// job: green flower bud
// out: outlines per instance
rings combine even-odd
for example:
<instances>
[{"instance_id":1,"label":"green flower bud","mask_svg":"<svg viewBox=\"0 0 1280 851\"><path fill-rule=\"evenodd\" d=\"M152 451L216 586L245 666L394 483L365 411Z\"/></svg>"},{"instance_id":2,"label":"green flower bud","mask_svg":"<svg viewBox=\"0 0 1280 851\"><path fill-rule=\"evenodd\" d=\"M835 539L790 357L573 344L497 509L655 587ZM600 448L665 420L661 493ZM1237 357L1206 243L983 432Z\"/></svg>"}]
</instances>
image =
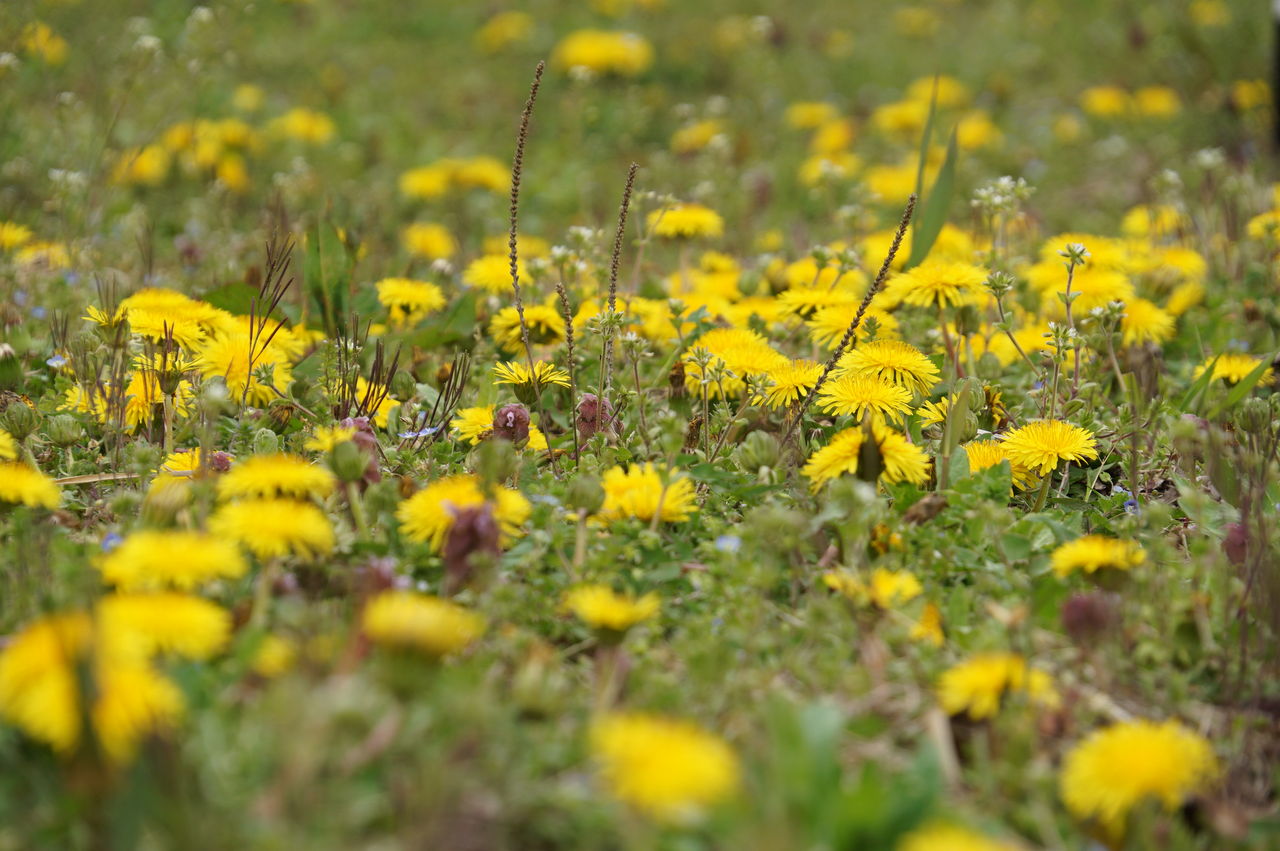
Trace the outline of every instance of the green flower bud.
<instances>
[{"instance_id":1,"label":"green flower bud","mask_svg":"<svg viewBox=\"0 0 1280 851\"><path fill-rule=\"evenodd\" d=\"M254 454L273 454L279 452L279 440L275 432L268 428L260 428L255 432L252 443Z\"/></svg>"},{"instance_id":2,"label":"green flower bud","mask_svg":"<svg viewBox=\"0 0 1280 851\"><path fill-rule=\"evenodd\" d=\"M353 441L344 441L333 448L329 455L329 464L336 477L343 482L358 482L363 478L368 467L369 457L367 453Z\"/></svg>"},{"instance_id":3,"label":"green flower bud","mask_svg":"<svg viewBox=\"0 0 1280 851\"><path fill-rule=\"evenodd\" d=\"M413 374L407 370L398 370L393 377L390 383L390 394L397 399L404 400L411 399L416 393L416 384Z\"/></svg>"},{"instance_id":4,"label":"green flower bud","mask_svg":"<svg viewBox=\"0 0 1280 851\"><path fill-rule=\"evenodd\" d=\"M55 416L50 419L47 426L48 437L54 444L60 447L68 447L74 445L80 441L85 433L81 424L73 415L64 413Z\"/></svg>"},{"instance_id":5,"label":"green flower bud","mask_svg":"<svg viewBox=\"0 0 1280 851\"><path fill-rule=\"evenodd\" d=\"M483 482L488 486L497 486L511 478L519 466L519 455L513 444L505 440L486 440L479 445L474 453L476 458L475 469Z\"/></svg>"},{"instance_id":6,"label":"green flower bud","mask_svg":"<svg viewBox=\"0 0 1280 851\"><path fill-rule=\"evenodd\" d=\"M1246 433L1258 435L1267 433L1272 426L1271 405L1267 400L1255 397L1251 397L1244 400L1236 412L1235 421L1237 428Z\"/></svg>"},{"instance_id":7,"label":"green flower bud","mask_svg":"<svg viewBox=\"0 0 1280 851\"><path fill-rule=\"evenodd\" d=\"M571 509L576 511L585 510L588 514L592 514L599 510L605 500L605 495L599 479L593 475L580 474L570 483L566 496L566 505Z\"/></svg>"},{"instance_id":8,"label":"green flower bud","mask_svg":"<svg viewBox=\"0 0 1280 851\"><path fill-rule=\"evenodd\" d=\"M20 400L13 400L0 416L0 426L10 433L18 442L22 442L39 428L40 421L40 415L34 408Z\"/></svg>"},{"instance_id":9,"label":"green flower bud","mask_svg":"<svg viewBox=\"0 0 1280 851\"><path fill-rule=\"evenodd\" d=\"M734 453L735 458L742 468L753 473L763 467L773 467L778 465L780 450L777 439L765 431L755 431L750 433Z\"/></svg>"}]
</instances>

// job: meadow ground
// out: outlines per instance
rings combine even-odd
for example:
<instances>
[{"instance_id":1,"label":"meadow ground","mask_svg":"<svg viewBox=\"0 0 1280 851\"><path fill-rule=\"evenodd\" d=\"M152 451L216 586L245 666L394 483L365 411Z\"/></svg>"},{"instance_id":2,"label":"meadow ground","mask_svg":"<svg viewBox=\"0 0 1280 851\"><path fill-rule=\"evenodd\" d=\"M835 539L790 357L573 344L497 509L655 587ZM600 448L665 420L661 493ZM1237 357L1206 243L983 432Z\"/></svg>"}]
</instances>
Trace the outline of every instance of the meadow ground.
<instances>
[{"instance_id":1,"label":"meadow ground","mask_svg":"<svg viewBox=\"0 0 1280 851\"><path fill-rule=\"evenodd\" d=\"M1279 845L1280 662L1280 395L1274 392L1280 318L1280 185L1275 184L1268 4L1261 0L808 2L613 0L501 2L6 0L0 22L0 848L631 849L1265 849Z\"/></svg>"}]
</instances>

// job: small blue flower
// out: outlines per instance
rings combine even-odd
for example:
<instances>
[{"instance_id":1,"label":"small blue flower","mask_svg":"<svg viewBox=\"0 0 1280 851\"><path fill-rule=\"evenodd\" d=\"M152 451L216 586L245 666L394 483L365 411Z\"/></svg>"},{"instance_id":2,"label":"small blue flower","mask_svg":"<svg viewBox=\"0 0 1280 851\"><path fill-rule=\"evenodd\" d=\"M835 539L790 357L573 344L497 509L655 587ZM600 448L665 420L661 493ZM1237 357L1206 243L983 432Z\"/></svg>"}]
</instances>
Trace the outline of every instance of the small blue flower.
<instances>
[{"instance_id":1,"label":"small blue flower","mask_svg":"<svg viewBox=\"0 0 1280 851\"><path fill-rule=\"evenodd\" d=\"M1135 499L1131 498L1122 503L1126 512L1130 514L1138 514L1140 510L1138 502Z\"/></svg>"},{"instance_id":2,"label":"small blue flower","mask_svg":"<svg viewBox=\"0 0 1280 851\"><path fill-rule=\"evenodd\" d=\"M528 497L531 502L546 504L553 506L558 506L561 504L559 499L553 495L549 494L535 494Z\"/></svg>"},{"instance_id":3,"label":"small blue flower","mask_svg":"<svg viewBox=\"0 0 1280 851\"><path fill-rule=\"evenodd\" d=\"M113 532L106 535L101 542L101 548L104 553L109 553L118 547L123 543L123 537L117 533Z\"/></svg>"},{"instance_id":4,"label":"small blue flower","mask_svg":"<svg viewBox=\"0 0 1280 851\"><path fill-rule=\"evenodd\" d=\"M412 439L431 436L441 429L438 425L421 429L417 431L406 431L399 434L400 439Z\"/></svg>"},{"instance_id":5,"label":"small blue flower","mask_svg":"<svg viewBox=\"0 0 1280 851\"><path fill-rule=\"evenodd\" d=\"M51 368L58 369L66 365L67 359L61 355L55 354L46 360L46 364Z\"/></svg>"},{"instance_id":6,"label":"small blue flower","mask_svg":"<svg viewBox=\"0 0 1280 851\"><path fill-rule=\"evenodd\" d=\"M741 539L738 535L725 534L717 537L714 543L715 547L722 552L733 553L737 553L741 546Z\"/></svg>"},{"instance_id":7,"label":"small blue flower","mask_svg":"<svg viewBox=\"0 0 1280 851\"><path fill-rule=\"evenodd\" d=\"M28 293L24 290L18 290L13 293L13 300L17 306L25 306L28 300Z\"/></svg>"},{"instance_id":8,"label":"small blue flower","mask_svg":"<svg viewBox=\"0 0 1280 851\"><path fill-rule=\"evenodd\" d=\"M1033 383L1033 389L1038 390L1043 389L1045 383L1041 380L1038 380Z\"/></svg>"},{"instance_id":9,"label":"small blue flower","mask_svg":"<svg viewBox=\"0 0 1280 851\"><path fill-rule=\"evenodd\" d=\"M47 314L46 308L38 305L31 308L31 316L38 320L43 320Z\"/></svg>"}]
</instances>

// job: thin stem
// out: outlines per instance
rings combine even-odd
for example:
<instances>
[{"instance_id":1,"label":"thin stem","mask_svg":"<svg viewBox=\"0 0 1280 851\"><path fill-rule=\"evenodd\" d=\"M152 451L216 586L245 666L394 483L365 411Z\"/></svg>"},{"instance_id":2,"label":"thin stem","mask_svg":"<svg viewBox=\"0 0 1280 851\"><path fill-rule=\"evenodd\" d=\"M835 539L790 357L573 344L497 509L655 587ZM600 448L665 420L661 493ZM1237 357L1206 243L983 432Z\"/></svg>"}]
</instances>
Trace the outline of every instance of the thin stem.
<instances>
[{"instance_id":1,"label":"thin stem","mask_svg":"<svg viewBox=\"0 0 1280 851\"><path fill-rule=\"evenodd\" d=\"M1051 470L1044 475L1033 510L1033 512L1039 512L1044 508L1050 487L1053 471Z\"/></svg>"}]
</instances>

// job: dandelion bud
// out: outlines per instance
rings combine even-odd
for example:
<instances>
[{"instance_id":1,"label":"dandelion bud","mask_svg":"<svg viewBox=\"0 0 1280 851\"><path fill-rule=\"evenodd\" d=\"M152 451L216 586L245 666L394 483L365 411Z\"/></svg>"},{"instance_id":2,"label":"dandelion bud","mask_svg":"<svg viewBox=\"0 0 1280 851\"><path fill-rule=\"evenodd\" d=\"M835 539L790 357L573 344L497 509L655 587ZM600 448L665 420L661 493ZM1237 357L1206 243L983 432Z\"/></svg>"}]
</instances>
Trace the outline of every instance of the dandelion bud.
<instances>
[{"instance_id":1,"label":"dandelion bud","mask_svg":"<svg viewBox=\"0 0 1280 851\"><path fill-rule=\"evenodd\" d=\"M40 417L35 409L21 400L13 399L0 416L0 426L6 430L20 443L33 433L39 427Z\"/></svg>"},{"instance_id":2,"label":"dandelion bud","mask_svg":"<svg viewBox=\"0 0 1280 851\"><path fill-rule=\"evenodd\" d=\"M1114 625L1115 617L1114 608L1107 596L1101 593L1075 593L1062 605L1061 616L1064 629L1070 638L1079 645L1086 646L1100 638Z\"/></svg>"},{"instance_id":3,"label":"dandelion bud","mask_svg":"<svg viewBox=\"0 0 1280 851\"><path fill-rule=\"evenodd\" d=\"M585 393L582 397L577 410L576 425L580 442L585 442L602 430L607 434L617 434L619 425L617 419L613 414L613 407L608 399L600 400L595 394Z\"/></svg>"},{"instance_id":4,"label":"dandelion bud","mask_svg":"<svg viewBox=\"0 0 1280 851\"><path fill-rule=\"evenodd\" d=\"M446 574L446 590L451 593L467 585L477 569L486 562L492 564L500 554L500 528L494 514L492 505L487 502L479 505L450 509L454 519L446 534L442 555Z\"/></svg>"},{"instance_id":5,"label":"dandelion bud","mask_svg":"<svg viewBox=\"0 0 1280 851\"><path fill-rule=\"evenodd\" d=\"M686 387L685 383L686 373L685 365L683 361L677 361L671 368L668 376L669 392L670 399L678 399L683 398L686 394Z\"/></svg>"},{"instance_id":6,"label":"dandelion bud","mask_svg":"<svg viewBox=\"0 0 1280 851\"><path fill-rule=\"evenodd\" d=\"M528 410L521 404L511 403L500 408L495 415L492 428L494 437L511 442L518 448L522 448L528 443L530 431L530 416Z\"/></svg>"},{"instance_id":7,"label":"dandelion bud","mask_svg":"<svg viewBox=\"0 0 1280 851\"><path fill-rule=\"evenodd\" d=\"M223 473L228 472L231 468L232 460L232 456L225 452L221 451L216 451L210 454L208 466L209 470L216 473Z\"/></svg>"},{"instance_id":8,"label":"dandelion bud","mask_svg":"<svg viewBox=\"0 0 1280 851\"><path fill-rule=\"evenodd\" d=\"M74 445L82 439L84 432L82 425L72 414L59 414L49 420L47 431L49 439L56 445L60 447L68 447Z\"/></svg>"},{"instance_id":9,"label":"dandelion bud","mask_svg":"<svg viewBox=\"0 0 1280 851\"><path fill-rule=\"evenodd\" d=\"M1244 399L1236 414L1235 422L1238 429L1248 434L1263 435L1269 432L1272 426L1271 407L1267 400L1254 397Z\"/></svg>"},{"instance_id":10,"label":"dandelion bud","mask_svg":"<svg viewBox=\"0 0 1280 851\"><path fill-rule=\"evenodd\" d=\"M268 428L260 428L255 432L252 443L254 453L262 455L269 454L276 454L279 450L279 439L275 432Z\"/></svg>"},{"instance_id":11,"label":"dandelion bud","mask_svg":"<svg viewBox=\"0 0 1280 851\"><path fill-rule=\"evenodd\" d=\"M352 428L356 430L350 441L362 450L366 464L363 475L363 482L367 485L375 484L381 480L381 474L378 465L378 457L379 451L377 438L371 422L368 417L349 417L342 420L339 425L344 428Z\"/></svg>"},{"instance_id":12,"label":"dandelion bud","mask_svg":"<svg viewBox=\"0 0 1280 851\"><path fill-rule=\"evenodd\" d=\"M329 464L335 476L343 482L357 482L363 479L369 464L369 456L353 441L344 441L333 448L330 453Z\"/></svg>"},{"instance_id":13,"label":"dandelion bud","mask_svg":"<svg viewBox=\"0 0 1280 851\"><path fill-rule=\"evenodd\" d=\"M1227 525L1225 537L1223 543L1223 549L1232 565L1238 567L1243 566L1247 556L1249 536L1247 527L1242 523L1234 522Z\"/></svg>"},{"instance_id":14,"label":"dandelion bud","mask_svg":"<svg viewBox=\"0 0 1280 851\"><path fill-rule=\"evenodd\" d=\"M412 374L406 370L398 370L392 378L389 385L390 389L390 395L397 399L409 400L416 394L416 383Z\"/></svg>"},{"instance_id":15,"label":"dandelion bud","mask_svg":"<svg viewBox=\"0 0 1280 851\"><path fill-rule=\"evenodd\" d=\"M748 435L735 452L736 460L747 471L754 472L763 467L773 467L777 465L780 457L780 448L776 439L765 431L754 431Z\"/></svg>"},{"instance_id":16,"label":"dandelion bud","mask_svg":"<svg viewBox=\"0 0 1280 851\"><path fill-rule=\"evenodd\" d=\"M570 483L565 500L567 506L576 511L585 510L588 514L592 514L599 510L605 500L605 493L598 478L591 475L579 475Z\"/></svg>"}]
</instances>

